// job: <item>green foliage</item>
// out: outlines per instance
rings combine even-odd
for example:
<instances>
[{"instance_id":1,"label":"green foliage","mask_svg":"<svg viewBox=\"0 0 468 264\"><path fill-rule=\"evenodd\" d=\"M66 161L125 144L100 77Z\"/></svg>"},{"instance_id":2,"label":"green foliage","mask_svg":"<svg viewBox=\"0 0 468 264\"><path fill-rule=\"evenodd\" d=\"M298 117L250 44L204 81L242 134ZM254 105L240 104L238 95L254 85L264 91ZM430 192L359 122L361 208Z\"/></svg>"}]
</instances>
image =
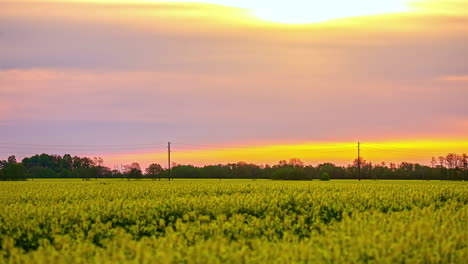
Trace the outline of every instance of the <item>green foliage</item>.
<instances>
[{"instance_id":1,"label":"green foliage","mask_svg":"<svg viewBox=\"0 0 468 264\"><path fill-rule=\"evenodd\" d=\"M323 172L320 177L320 180L323 181L330 181L330 177L328 173L327 172Z\"/></svg>"},{"instance_id":2,"label":"green foliage","mask_svg":"<svg viewBox=\"0 0 468 264\"><path fill-rule=\"evenodd\" d=\"M32 178L57 178L57 174L52 169L48 168L36 167L34 167L28 170L31 177Z\"/></svg>"},{"instance_id":3,"label":"green foliage","mask_svg":"<svg viewBox=\"0 0 468 264\"><path fill-rule=\"evenodd\" d=\"M111 180L101 181L37 181L0 183L0 263L236 263L464 263L468 256L466 225L468 221L468 185L464 183L436 182L370 181L366 182L334 181L329 183L317 182L291 182L231 180L227 181L199 180L153 181L123 181Z\"/></svg>"},{"instance_id":4,"label":"green foliage","mask_svg":"<svg viewBox=\"0 0 468 264\"><path fill-rule=\"evenodd\" d=\"M201 178L210 179L217 179L215 178L222 179L229 178L230 174L230 172L228 168L224 166L205 166L204 168L200 170L200 174Z\"/></svg>"},{"instance_id":5,"label":"green foliage","mask_svg":"<svg viewBox=\"0 0 468 264\"><path fill-rule=\"evenodd\" d=\"M90 168L80 168L76 170L76 172L78 176L79 177L86 181L88 181L92 178L96 178L99 174L99 171L97 167L92 167Z\"/></svg>"},{"instance_id":6,"label":"green foliage","mask_svg":"<svg viewBox=\"0 0 468 264\"><path fill-rule=\"evenodd\" d=\"M26 180L26 170L24 166L20 163L8 163L0 172L0 180L7 181L21 181Z\"/></svg>"},{"instance_id":7,"label":"green foliage","mask_svg":"<svg viewBox=\"0 0 468 264\"><path fill-rule=\"evenodd\" d=\"M353 164L346 167L340 166L330 163L323 163L315 167L306 165L299 159L291 159L289 162L285 160L280 161L278 165L261 167L257 165L243 162L198 167L181 165L175 166L172 170L172 178L235 179L264 179L287 180L306 180L319 179L322 174L326 172L333 179L358 179L357 160ZM21 162L26 169L25 174L32 178L60 178L81 177L85 179L96 178L118 178L127 177L131 168L142 169L138 163L134 163L125 166L124 174L116 170L112 171L104 166L102 158L93 158L72 156L67 154L63 156L42 154L24 158ZM361 167L360 174L360 179L399 179L438 180L461 181L468 180L468 159L466 154L459 155L451 153L444 157L440 157L441 165L435 165L435 157L431 167L414 163L402 162L398 164L388 164L382 163L374 165L361 159L360 163ZM145 178L168 178L168 173L158 164L151 164L145 171ZM5 173L1 171L9 165L17 162L15 156L11 156L6 160L0 160L0 178L5 178ZM133 178L142 178L135 174ZM97 167L97 173L92 169Z\"/></svg>"},{"instance_id":8,"label":"green foliage","mask_svg":"<svg viewBox=\"0 0 468 264\"><path fill-rule=\"evenodd\" d=\"M172 169L172 176L175 178L200 178L200 169L196 167L192 166L188 166L180 165L173 168Z\"/></svg>"},{"instance_id":9,"label":"green foliage","mask_svg":"<svg viewBox=\"0 0 468 264\"><path fill-rule=\"evenodd\" d=\"M129 172L127 173L127 177L130 179L134 179L141 180L143 177L142 171L136 168L131 168Z\"/></svg>"},{"instance_id":10,"label":"green foliage","mask_svg":"<svg viewBox=\"0 0 468 264\"><path fill-rule=\"evenodd\" d=\"M273 181L274 180L311 180L305 172L303 168L293 167L284 167L276 169L272 176Z\"/></svg>"},{"instance_id":11,"label":"green foliage","mask_svg":"<svg viewBox=\"0 0 468 264\"><path fill-rule=\"evenodd\" d=\"M331 163L323 163L325 164L320 164L317 168L320 177L324 174L322 173L327 173L329 176L334 178L335 179L340 179L347 178L346 175L346 171L343 167L339 167Z\"/></svg>"}]
</instances>

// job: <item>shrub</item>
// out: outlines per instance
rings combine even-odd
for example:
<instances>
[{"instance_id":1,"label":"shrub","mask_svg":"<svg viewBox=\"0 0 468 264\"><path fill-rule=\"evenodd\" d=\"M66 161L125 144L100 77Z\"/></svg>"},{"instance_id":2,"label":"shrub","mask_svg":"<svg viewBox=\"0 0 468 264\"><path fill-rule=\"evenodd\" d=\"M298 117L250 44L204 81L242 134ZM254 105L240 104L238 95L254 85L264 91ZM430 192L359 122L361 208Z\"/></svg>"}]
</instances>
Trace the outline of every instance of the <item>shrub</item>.
<instances>
[{"instance_id":1,"label":"shrub","mask_svg":"<svg viewBox=\"0 0 468 264\"><path fill-rule=\"evenodd\" d=\"M323 181L329 181L330 179L330 177L328 173L327 172L323 172L320 177L320 180Z\"/></svg>"}]
</instances>

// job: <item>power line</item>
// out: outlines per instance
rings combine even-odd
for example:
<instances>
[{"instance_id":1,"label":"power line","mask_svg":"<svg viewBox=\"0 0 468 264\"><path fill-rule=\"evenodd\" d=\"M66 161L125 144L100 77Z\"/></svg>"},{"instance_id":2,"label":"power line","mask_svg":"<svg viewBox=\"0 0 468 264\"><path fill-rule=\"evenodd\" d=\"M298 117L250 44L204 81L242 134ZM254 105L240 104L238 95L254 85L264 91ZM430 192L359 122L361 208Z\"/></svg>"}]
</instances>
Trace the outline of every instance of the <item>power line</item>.
<instances>
[{"instance_id":1,"label":"power line","mask_svg":"<svg viewBox=\"0 0 468 264\"><path fill-rule=\"evenodd\" d=\"M216 148L231 149L252 149L252 147L243 147L227 146L217 145L197 144L192 144L176 142L171 142L173 145L182 146L204 147ZM353 145L349 144L334 144L330 146L310 147L310 149L334 149L349 148L353 148ZM271 145L265 144L267 145L259 146L261 148L266 148L270 146L278 147L281 148L281 146ZM299 147L296 149L302 150L308 147ZM177 147L180 148L185 148L183 147ZM292 149L290 148L288 147L288 149ZM185 147L188 148L190 147Z\"/></svg>"},{"instance_id":2,"label":"power line","mask_svg":"<svg viewBox=\"0 0 468 264\"><path fill-rule=\"evenodd\" d=\"M95 155L104 154L108 152L119 154L125 154L132 150L139 150L144 151L151 150L161 152L167 147L168 149L168 168L170 168L170 158L171 153L191 153L201 157L228 158L230 154L244 153L248 152L246 155L250 158L272 159L272 150L276 153L288 153L288 155L295 155L294 152L298 152L296 156L304 155L306 153L312 153L317 155L338 153L354 147L349 144L335 144L328 146L291 146L293 147L269 145L254 147L244 147L226 146L202 144L192 144L180 142L169 142L168 147L158 143L138 144L93 145L84 145L72 144L68 145L54 144L9 143L0 143L0 152L5 154L12 153L20 155L41 155L35 151L44 153L49 151L54 152L69 152L66 154L81 155ZM408 148L386 148L370 146L358 142L358 169L360 169L361 163L361 145L364 145L368 152L381 152L412 156L433 155L430 151ZM172 144L176 147L175 151L171 149ZM95 153L100 151L104 153Z\"/></svg>"},{"instance_id":3,"label":"power line","mask_svg":"<svg viewBox=\"0 0 468 264\"><path fill-rule=\"evenodd\" d=\"M45 147L18 147L4 146L0 146L0 149L10 149L31 150L43 150L41 149L50 150L64 150L62 151L77 150L81 151L84 150L121 150L119 149L126 150L127 150L149 149L149 148L153 149L157 148L158 149L163 149L163 147L115 147L111 148L107 147L99 148L65 148Z\"/></svg>"},{"instance_id":4,"label":"power line","mask_svg":"<svg viewBox=\"0 0 468 264\"><path fill-rule=\"evenodd\" d=\"M36 147L34 146L41 147L60 147L75 148L73 147L80 148L92 148L119 147L142 147L147 146L152 147L157 146L161 147L165 147L165 145L158 143L136 144L125 144L103 145L99 145L101 144L93 145L81 145L73 144L69 145L65 144L41 144L23 143L1 142L0 143L0 144L5 145L29 146Z\"/></svg>"},{"instance_id":5,"label":"power line","mask_svg":"<svg viewBox=\"0 0 468 264\"><path fill-rule=\"evenodd\" d=\"M170 182L171 179L171 142L168 142L168 176Z\"/></svg>"},{"instance_id":6,"label":"power line","mask_svg":"<svg viewBox=\"0 0 468 264\"><path fill-rule=\"evenodd\" d=\"M361 165L360 150L360 142L358 142L358 161L357 159L358 165L358 178L360 182L361 179Z\"/></svg>"}]
</instances>

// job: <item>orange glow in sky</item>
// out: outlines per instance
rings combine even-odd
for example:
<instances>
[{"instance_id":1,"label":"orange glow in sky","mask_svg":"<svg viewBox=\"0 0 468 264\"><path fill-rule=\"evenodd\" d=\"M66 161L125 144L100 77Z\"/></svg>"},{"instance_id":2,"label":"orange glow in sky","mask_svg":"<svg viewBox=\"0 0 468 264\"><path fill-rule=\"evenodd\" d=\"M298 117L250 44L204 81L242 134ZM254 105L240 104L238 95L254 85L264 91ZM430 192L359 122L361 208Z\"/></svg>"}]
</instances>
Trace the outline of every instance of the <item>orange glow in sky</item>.
<instances>
[{"instance_id":1,"label":"orange glow in sky","mask_svg":"<svg viewBox=\"0 0 468 264\"><path fill-rule=\"evenodd\" d=\"M256 23L267 22L273 22L279 24L310 24L324 22L338 19L395 14L404 14L410 12L418 12L436 9L443 11L448 11L441 8L441 0L355 0L351 1L337 0L319 1L321 0L296 0L282 1L260 0L147 0L70 0L66 1L60 0L49 0L45 2L68 2L110 4L128 4L132 5L145 4L152 4L181 6L181 7L190 5L195 6L204 7L204 11L201 13L190 11L191 15L217 17L227 19L230 17L236 19L238 23L242 23L242 20L257 20ZM29 2L35 0L16 0L20 2ZM188 12L182 11L179 15L188 14ZM121 12L121 16L125 17L125 12ZM224 9L220 7L229 7Z\"/></svg>"},{"instance_id":2,"label":"orange glow in sky","mask_svg":"<svg viewBox=\"0 0 468 264\"><path fill-rule=\"evenodd\" d=\"M187 164L198 165L236 163L240 161L262 165L263 164L275 165L281 160L288 160L292 158L299 158L307 164L314 165L325 162L331 162L341 165L351 164L357 155L357 143L345 142L328 143L324 142L315 142L317 143L291 144L285 145L277 144L235 147L236 146L219 147L215 146L197 145L172 144L172 161L177 164ZM376 142L369 142L361 143L361 156L366 160L375 163L379 163L383 161L387 163L393 162L398 163L404 161L418 162L429 165L432 157L444 156L449 153L455 153L459 154L466 153L468 149L468 138L456 140L440 140L434 141L428 140ZM148 152L142 153L109 155L106 159L107 164L118 164L122 160L139 160L145 165L155 162L165 165L167 158L167 151L163 150L159 152Z\"/></svg>"},{"instance_id":3,"label":"orange glow in sky","mask_svg":"<svg viewBox=\"0 0 468 264\"><path fill-rule=\"evenodd\" d=\"M282 1L260 0L254 1L246 0L173 0L168 2L201 2L243 8L251 11L257 17L263 20L281 23L294 24L300 24L315 23L335 19L351 17L384 14L399 12L404 12L409 10L405 0L356 0L352 1L332 0L325 1L311 0L296 0Z\"/></svg>"}]
</instances>

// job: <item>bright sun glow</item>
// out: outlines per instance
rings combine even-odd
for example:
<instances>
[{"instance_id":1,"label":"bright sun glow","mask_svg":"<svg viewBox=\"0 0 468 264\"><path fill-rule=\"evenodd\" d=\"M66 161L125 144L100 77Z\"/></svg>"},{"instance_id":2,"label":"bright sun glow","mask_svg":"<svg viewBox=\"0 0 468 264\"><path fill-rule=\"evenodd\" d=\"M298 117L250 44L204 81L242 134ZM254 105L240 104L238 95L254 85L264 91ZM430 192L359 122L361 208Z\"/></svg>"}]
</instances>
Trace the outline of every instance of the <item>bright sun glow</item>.
<instances>
[{"instance_id":1,"label":"bright sun glow","mask_svg":"<svg viewBox=\"0 0 468 264\"><path fill-rule=\"evenodd\" d=\"M169 2L199 2L216 4L247 9L260 19L273 22L292 24L297 24L316 23L336 19L352 17L392 13L410 11L407 3L410 0L286 0L288 1L280 0L174 0Z\"/></svg>"}]
</instances>

